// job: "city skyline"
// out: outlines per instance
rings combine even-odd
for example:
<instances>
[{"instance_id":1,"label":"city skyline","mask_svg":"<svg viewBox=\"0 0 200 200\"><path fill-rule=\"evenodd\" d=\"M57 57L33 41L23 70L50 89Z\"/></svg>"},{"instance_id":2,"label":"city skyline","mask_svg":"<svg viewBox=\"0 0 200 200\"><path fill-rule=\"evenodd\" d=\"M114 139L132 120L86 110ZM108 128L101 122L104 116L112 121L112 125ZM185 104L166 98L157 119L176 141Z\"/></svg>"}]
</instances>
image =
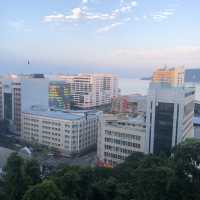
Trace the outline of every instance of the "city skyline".
<instances>
[{"instance_id":1,"label":"city skyline","mask_svg":"<svg viewBox=\"0 0 200 200\"><path fill-rule=\"evenodd\" d=\"M78 0L68 1L60 0L28 1L22 0L15 2L9 0L1 4L2 10L0 14L0 24L3 29L0 39L1 44L0 51L0 73L31 73L35 72L50 73L106 72L114 72L122 76L134 77L151 75L154 69L158 66L162 66L166 64L171 66L182 65L186 67L200 67L200 61L197 56L200 52L200 43L198 39L200 28L197 26L199 15L198 9L200 2L193 0L189 1L185 0L150 1L144 0ZM30 64L28 66L28 60L30 60Z\"/></svg>"}]
</instances>

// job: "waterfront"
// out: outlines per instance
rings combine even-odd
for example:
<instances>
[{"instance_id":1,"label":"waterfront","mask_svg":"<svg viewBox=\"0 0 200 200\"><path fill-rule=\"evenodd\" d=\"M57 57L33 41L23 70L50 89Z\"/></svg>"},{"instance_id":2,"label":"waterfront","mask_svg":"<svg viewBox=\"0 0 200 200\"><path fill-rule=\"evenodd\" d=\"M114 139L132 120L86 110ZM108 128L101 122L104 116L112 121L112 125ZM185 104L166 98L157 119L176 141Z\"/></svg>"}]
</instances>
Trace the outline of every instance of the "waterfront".
<instances>
[{"instance_id":1,"label":"waterfront","mask_svg":"<svg viewBox=\"0 0 200 200\"><path fill-rule=\"evenodd\" d=\"M126 78L120 78L119 81L119 87L121 90L121 94L124 95L130 94L137 93L144 95L146 95L148 91L149 82L151 81L147 80L134 79Z\"/></svg>"}]
</instances>

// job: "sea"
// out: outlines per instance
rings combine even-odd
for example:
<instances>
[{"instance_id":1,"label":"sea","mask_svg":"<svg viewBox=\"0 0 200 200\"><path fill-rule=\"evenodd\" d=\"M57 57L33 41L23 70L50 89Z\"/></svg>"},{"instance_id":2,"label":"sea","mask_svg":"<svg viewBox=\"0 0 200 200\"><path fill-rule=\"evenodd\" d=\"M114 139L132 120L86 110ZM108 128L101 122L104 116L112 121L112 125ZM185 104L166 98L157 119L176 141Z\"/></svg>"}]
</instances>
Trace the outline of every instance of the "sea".
<instances>
[{"instance_id":1,"label":"sea","mask_svg":"<svg viewBox=\"0 0 200 200\"><path fill-rule=\"evenodd\" d=\"M119 81L119 87L121 91L122 96L123 95L126 95L138 93L142 95L147 95L149 85L150 81L150 80L133 79L129 78L120 78Z\"/></svg>"}]
</instances>

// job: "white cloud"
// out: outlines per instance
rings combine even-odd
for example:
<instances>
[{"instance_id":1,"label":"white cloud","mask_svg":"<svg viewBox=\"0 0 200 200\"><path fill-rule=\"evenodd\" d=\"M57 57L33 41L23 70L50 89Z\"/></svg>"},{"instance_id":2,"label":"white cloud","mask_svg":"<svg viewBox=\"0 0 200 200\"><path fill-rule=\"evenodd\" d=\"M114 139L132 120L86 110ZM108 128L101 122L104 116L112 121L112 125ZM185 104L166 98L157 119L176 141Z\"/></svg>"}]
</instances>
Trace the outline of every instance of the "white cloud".
<instances>
[{"instance_id":1,"label":"white cloud","mask_svg":"<svg viewBox=\"0 0 200 200\"><path fill-rule=\"evenodd\" d=\"M87 7L78 7L74 8L69 12L72 14L66 15L62 13L54 14L45 16L43 20L46 22L64 22L78 20L114 20L121 16L124 13L130 12L133 8L137 6L137 2L135 1L128 2L128 3L122 0L119 8L107 13L100 12L92 13L94 12L89 12ZM88 0L82 0L82 3L86 4L87 2L88 4Z\"/></svg>"},{"instance_id":2,"label":"white cloud","mask_svg":"<svg viewBox=\"0 0 200 200\"><path fill-rule=\"evenodd\" d=\"M78 8L73 8L70 15L58 14L49 15L44 17L44 21L47 22L60 22L78 20L113 20L117 18L117 16L115 12L107 13L93 13L86 11L86 8L82 8L76 7Z\"/></svg>"},{"instance_id":3,"label":"white cloud","mask_svg":"<svg viewBox=\"0 0 200 200\"><path fill-rule=\"evenodd\" d=\"M88 0L82 0L83 5L84 4L87 4L88 2Z\"/></svg>"},{"instance_id":4,"label":"white cloud","mask_svg":"<svg viewBox=\"0 0 200 200\"><path fill-rule=\"evenodd\" d=\"M114 28L124 24L123 22L115 22L117 23L113 23L107 26L101 28L97 30L97 33L107 32L113 29Z\"/></svg>"},{"instance_id":5,"label":"white cloud","mask_svg":"<svg viewBox=\"0 0 200 200\"><path fill-rule=\"evenodd\" d=\"M159 22L167 19L171 16L175 14L175 10L173 9L164 9L166 10L159 11L151 15L151 16L154 21L158 21Z\"/></svg>"}]
</instances>

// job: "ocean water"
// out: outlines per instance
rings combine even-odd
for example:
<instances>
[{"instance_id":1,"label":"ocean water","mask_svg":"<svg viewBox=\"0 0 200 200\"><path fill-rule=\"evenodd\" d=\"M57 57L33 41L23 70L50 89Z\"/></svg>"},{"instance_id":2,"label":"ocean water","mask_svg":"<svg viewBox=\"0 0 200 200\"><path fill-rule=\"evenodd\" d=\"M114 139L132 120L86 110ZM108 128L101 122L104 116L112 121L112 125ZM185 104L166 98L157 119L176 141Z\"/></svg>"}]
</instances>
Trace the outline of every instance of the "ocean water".
<instances>
[{"instance_id":1,"label":"ocean water","mask_svg":"<svg viewBox=\"0 0 200 200\"><path fill-rule=\"evenodd\" d=\"M127 78L120 78L119 81L119 87L121 90L121 94L124 95L138 93L144 95L146 95L147 94L150 81L148 80L133 79Z\"/></svg>"}]
</instances>

